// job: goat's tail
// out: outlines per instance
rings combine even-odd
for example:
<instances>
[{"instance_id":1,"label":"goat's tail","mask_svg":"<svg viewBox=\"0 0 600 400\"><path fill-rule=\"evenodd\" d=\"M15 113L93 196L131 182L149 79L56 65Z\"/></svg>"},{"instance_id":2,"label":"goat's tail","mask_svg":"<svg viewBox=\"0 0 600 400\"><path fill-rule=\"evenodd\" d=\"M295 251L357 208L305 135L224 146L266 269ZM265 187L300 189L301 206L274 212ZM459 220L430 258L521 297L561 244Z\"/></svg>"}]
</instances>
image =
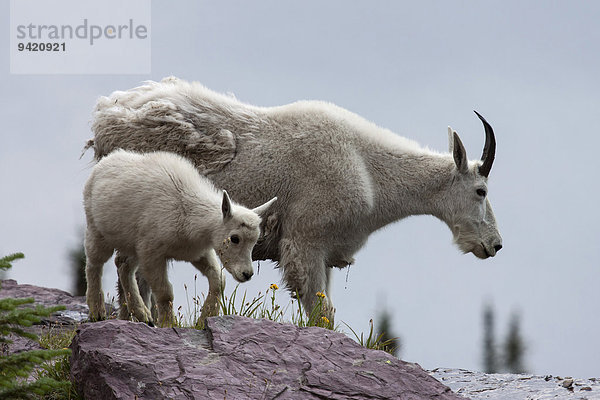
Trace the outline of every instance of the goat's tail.
<instances>
[{"instance_id":1,"label":"goat's tail","mask_svg":"<svg viewBox=\"0 0 600 400\"><path fill-rule=\"evenodd\" d=\"M93 147L95 143L94 140L95 139L89 139L86 144L82 150L81 154L79 158L80 159L82 158L89 148Z\"/></svg>"}]
</instances>

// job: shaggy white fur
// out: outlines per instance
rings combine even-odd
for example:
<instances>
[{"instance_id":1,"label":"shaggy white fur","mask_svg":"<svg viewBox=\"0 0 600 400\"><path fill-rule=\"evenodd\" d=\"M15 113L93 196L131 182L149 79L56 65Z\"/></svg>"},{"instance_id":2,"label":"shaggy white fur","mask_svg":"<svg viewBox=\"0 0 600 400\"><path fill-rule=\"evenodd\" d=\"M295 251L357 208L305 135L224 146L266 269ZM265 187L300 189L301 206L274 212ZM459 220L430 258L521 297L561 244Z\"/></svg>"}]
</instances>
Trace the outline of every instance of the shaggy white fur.
<instances>
[{"instance_id":1,"label":"shaggy white fur","mask_svg":"<svg viewBox=\"0 0 600 400\"><path fill-rule=\"evenodd\" d=\"M365 242L372 232L392 222L411 215L430 214L442 220L449 226L459 247L482 258L496 255L502 242L487 195L487 179L495 153L495 140L491 126L481 117L487 135L482 161L467 161L465 150L457 134L450 129L451 153L441 154L430 151L335 105L316 101L303 101L283 106L267 108L244 104L232 97L216 93L197 83L191 83L168 77L161 82L148 82L140 87L101 98L94 113L92 145L98 160L116 147L141 151L162 150L173 151L190 159L196 167L219 187L225 188L245 206L259 204L276 195L279 199L263 220L264 233L253 250L253 259L271 259L279 262L288 289L298 293L307 312L317 303L316 292L328 290L328 267L343 267L353 262L353 255ZM328 296L325 313L332 320L334 309Z\"/></svg>"},{"instance_id":2,"label":"shaggy white fur","mask_svg":"<svg viewBox=\"0 0 600 400\"><path fill-rule=\"evenodd\" d=\"M201 176L189 161L176 154L164 152L141 154L121 150L117 150L101 160L94 168L84 188L84 205L87 223L85 238L87 290L86 294L92 320L106 318L101 280L103 266L117 248L127 260L118 267L119 279L126 297L127 313L144 322L152 322L151 313L141 296L134 276L138 267L157 299L159 324L169 324L173 317L172 303L173 299L172 288L167 276L167 260L173 259L191 262L209 281L209 291L202 312L202 319L217 313L220 291L224 281L217 257L217 252L225 268L240 282L248 281L253 274L251 253L260 233L260 214L266 211L275 198L252 211L231 201L226 191L218 191L207 178Z\"/></svg>"}]
</instances>

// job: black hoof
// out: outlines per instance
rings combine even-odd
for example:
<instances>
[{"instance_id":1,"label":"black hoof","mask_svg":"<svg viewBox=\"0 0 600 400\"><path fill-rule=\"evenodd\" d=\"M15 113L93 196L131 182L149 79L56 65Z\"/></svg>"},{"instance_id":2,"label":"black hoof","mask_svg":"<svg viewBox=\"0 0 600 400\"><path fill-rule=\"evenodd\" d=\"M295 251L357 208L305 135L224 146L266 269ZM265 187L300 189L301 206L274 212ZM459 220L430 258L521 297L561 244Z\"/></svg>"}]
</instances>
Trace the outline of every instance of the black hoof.
<instances>
[{"instance_id":1,"label":"black hoof","mask_svg":"<svg viewBox=\"0 0 600 400\"><path fill-rule=\"evenodd\" d=\"M148 321L147 324L147 325L151 327L155 327L154 323L152 321Z\"/></svg>"}]
</instances>

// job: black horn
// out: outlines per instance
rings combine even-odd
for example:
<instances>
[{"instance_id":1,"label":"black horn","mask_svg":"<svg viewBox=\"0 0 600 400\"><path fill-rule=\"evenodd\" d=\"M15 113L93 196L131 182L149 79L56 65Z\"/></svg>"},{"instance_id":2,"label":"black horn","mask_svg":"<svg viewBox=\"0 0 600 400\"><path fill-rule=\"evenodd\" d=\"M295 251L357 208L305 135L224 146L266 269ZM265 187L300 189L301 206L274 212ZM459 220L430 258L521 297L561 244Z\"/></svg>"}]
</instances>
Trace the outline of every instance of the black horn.
<instances>
[{"instance_id":1,"label":"black horn","mask_svg":"<svg viewBox=\"0 0 600 400\"><path fill-rule=\"evenodd\" d=\"M488 177L495 157L496 145L495 135L491 126L476 110L475 113L482 122L484 126L486 137L485 143L481 160L483 161L482 165L479 168L479 173L483 176Z\"/></svg>"}]
</instances>

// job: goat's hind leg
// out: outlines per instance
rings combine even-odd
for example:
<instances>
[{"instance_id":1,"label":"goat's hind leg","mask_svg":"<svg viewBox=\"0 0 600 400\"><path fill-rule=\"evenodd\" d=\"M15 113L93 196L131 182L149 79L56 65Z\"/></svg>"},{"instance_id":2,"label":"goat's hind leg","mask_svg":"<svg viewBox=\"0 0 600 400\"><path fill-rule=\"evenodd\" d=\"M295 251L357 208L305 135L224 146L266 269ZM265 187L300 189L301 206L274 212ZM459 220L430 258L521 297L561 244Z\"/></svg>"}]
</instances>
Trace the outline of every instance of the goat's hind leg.
<instances>
[{"instance_id":1,"label":"goat's hind leg","mask_svg":"<svg viewBox=\"0 0 600 400\"><path fill-rule=\"evenodd\" d=\"M144 277L140 274L139 269L136 273L136 278L140 294L146 306L150 311L152 319L157 321L158 317L158 308L155 297L153 294L149 284Z\"/></svg>"},{"instance_id":2,"label":"goat's hind leg","mask_svg":"<svg viewBox=\"0 0 600 400\"><path fill-rule=\"evenodd\" d=\"M156 302L151 290L150 286L138 270L135 275L140 295L144 303L149 310L153 321L156 320L158 316ZM124 320L128 320L131 316L127 306L127 297L123 289L120 278L118 278L117 287L119 310L118 318ZM123 263L138 262L136 261L131 261L129 257L117 251L117 254L115 258L115 265L119 268Z\"/></svg>"},{"instance_id":3,"label":"goat's hind leg","mask_svg":"<svg viewBox=\"0 0 600 400\"><path fill-rule=\"evenodd\" d=\"M140 269L142 275L149 285L156 299L158 308L158 317L157 322L159 326L168 326L172 325L174 321L173 310L173 293L172 286L168 280L167 267L167 260L164 258L156 258L151 255L147 256L138 254Z\"/></svg>"},{"instance_id":4,"label":"goat's hind leg","mask_svg":"<svg viewBox=\"0 0 600 400\"><path fill-rule=\"evenodd\" d=\"M88 227L86 230L84 244L86 256L86 279L87 283L86 298L89 309L89 319L93 321L106 319L106 310L102 285L102 276L104 263L108 261L113 253L114 249L108 246L100 235Z\"/></svg>"},{"instance_id":5,"label":"goat's hind leg","mask_svg":"<svg viewBox=\"0 0 600 400\"><path fill-rule=\"evenodd\" d=\"M219 264L217 256L214 250L211 250L207 255L196 261L192 262L195 268L199 270L208 280L209 284L208 293L202 307L201 315L198 322L196 323L203 324L207 317L213 316L217 316L219 311L221 293L225 285L225 278L222 270Z\"/></svg>"},{"instance_id":6,"label":"goat's hind leg","mask_svg":"<svg viewBox=\"0 0 600 400\"><path fill-rule=\"evenodd\" d=\"M127 298L120 279L118 270L122 268L123 264L130 262L127 256L123 255L122 253L117 250L114 262L117 269L117 297L119 308L118 319L125 320L129 319L130 315L127 304Z\"/></svg>"},{"instance_id":7,"label":"goat's hind leg","mask_svg":"<svg viewBox=\"0 0 600 400\"><path fill-rule=\"evenodd\" d=\"M152 294L150 286L138 270L135 275L140 295L145 305L149 309L153 320L157 320L157 309L156 302ZM119 310L118 318L124 320L130 319L131 315L127 306L127 297L123 289L120 278L118 278L117 287ZM120 252L118 250L114 261L117 268L119 268L125 263L138 262L125 255Z\"/></svg>"},{"instance_id":8,"label":"goat's hind leg","mask_svg":"<svg viewBox=\"0 0 600 400\"><path fill-rule=\"evenodd\" d=\"M117 265L117 269L122 292L119 292L120 309L118 318L127 320L131 315L139 321L148 323L149 325L153 325L150 311L145 304L140 294L139 288L135 276L136 271L138 268L138 263L137 258L129 255L125 256L120 253L115 261Z\"/></svg>"}]
</instances>

